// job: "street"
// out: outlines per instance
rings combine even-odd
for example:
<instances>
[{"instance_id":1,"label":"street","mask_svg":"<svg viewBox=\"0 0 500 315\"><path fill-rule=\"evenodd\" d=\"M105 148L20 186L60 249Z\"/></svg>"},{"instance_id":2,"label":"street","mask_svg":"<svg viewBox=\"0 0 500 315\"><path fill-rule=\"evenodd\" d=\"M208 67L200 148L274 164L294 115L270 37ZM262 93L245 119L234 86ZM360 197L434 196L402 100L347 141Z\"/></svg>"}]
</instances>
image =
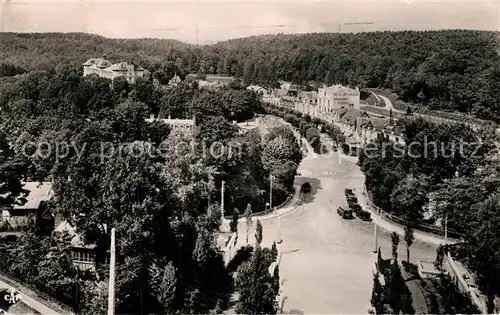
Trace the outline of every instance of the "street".
<instances>
[{"instance_id":1,"label":"street","mask_svg":"<svg viewBox=\"0 0 500 315\"><path fill-rule=\"evenodd\" d=\"M330 157L309 155L301 164L298 171L302 176L301 180L310 182L313 188L311 195L303 204L293 211L281 217L283 255L280 267L280 277L285 280L283 286L283 295L287 298L283 310L298 309L307 314L331 314L335 313L352 314L366 313L369 308L373 281L372 272L375 260L374 247L374 223L358 220L343 220L336 214L337 206L347 205L344 193L344 188L351 188L360 193L364 183L364 177L357 165L342 159L336 154ZM434 260L437 246L425 243L416 239L411 248L411 260ZM263 229L263 246L271 246L272 242L278 238L278 218L262 221ZM388 258L391 254L391 246L390 233L378 227L378 244L381 248L383 257ZM238 228L239 234L238 241L239 245L246 245L246 223L240 223ZM406 259L405 245L402 235L399 250L399 259ZM253 243L254 228L249 231L250 243Z\"/></svg>"}]
</instances>

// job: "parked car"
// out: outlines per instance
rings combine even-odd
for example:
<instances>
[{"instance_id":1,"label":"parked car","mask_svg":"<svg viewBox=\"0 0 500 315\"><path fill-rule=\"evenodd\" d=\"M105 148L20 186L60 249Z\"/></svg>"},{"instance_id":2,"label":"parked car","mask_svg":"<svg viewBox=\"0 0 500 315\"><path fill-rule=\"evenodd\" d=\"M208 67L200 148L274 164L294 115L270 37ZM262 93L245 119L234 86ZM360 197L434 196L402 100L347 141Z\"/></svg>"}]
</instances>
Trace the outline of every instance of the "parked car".
<instances>
[{"instance_id":1,"label":"parked car","mask_svg":"<svg viewBox=\"0 0 500 315\"><path fill-rule=\"evenodd\" d=\"M356 214L361 220L366 221L372 221L371 214L371 213L365 210L361 210L360 212L356 213Z\"/></svg>"},{"instance_id":2,"label":"parked car","mask_svg":"<svg viewBox=\"0 0 500 315\"><path fill-rule=\"evenodd\" d=\"M352 189L345 189L345 194L348 195L354 195L354 193Z\"/></svg>"},{"instance_id":3,"label":"parked car","mask_svg":"<svg viewBox=\"0 0 500 315\"><path fill-rule=\"evenodd\" d=\"M343 219L352 219L353 217L353 215L352 210L342 207L338 207L337 212Z\"/></svg>"},{"instance_id":4,"label":"parked car","mask_svg":"<svg viewBox=\"0 0 500 315\"><path fill-rule=\"evenodd\" d=\"M353 210L353 211L357 216L359 212L363 211L362 207L357 203L352 203L349 205L351 210Z\"/></svg>"}]
</instances>

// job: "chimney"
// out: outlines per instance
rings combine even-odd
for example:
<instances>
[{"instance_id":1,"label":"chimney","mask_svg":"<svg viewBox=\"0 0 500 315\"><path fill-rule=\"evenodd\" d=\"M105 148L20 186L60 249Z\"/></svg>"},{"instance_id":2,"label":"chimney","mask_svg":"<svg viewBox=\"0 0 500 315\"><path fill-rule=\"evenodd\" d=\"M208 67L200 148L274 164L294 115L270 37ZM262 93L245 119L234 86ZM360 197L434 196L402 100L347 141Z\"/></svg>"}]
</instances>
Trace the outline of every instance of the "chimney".
<instances>
[{"instance_id":1,"label":"chimney","mask_svg":"<svg viewBox=\"0 0 500 315\"><path fill-rule=\"evenodd\" d=\"M154 120L154 114L150 114L150 120Z\"/></svg>"},{"instance_id":2,"label":"chimney","mask_svg":"<svg viewBox=\"0 0 500 315\"><path fill-rule=\"evenodd\" d=\"M171 120L171 115L169 113L168 119Z\"/></svg>"}]
</instances>

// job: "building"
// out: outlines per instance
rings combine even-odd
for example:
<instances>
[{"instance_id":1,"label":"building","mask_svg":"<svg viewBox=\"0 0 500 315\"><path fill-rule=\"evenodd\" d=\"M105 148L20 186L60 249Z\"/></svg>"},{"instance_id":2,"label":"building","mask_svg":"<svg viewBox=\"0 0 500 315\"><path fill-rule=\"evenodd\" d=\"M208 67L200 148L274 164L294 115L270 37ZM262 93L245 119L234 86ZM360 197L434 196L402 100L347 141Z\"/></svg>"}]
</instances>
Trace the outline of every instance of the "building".
<instances>
[{"instance_id":1,"label":"building","mask_svg":"<svg viewBox=\"0 0 500 315\"><path fill-rule=\"evenodd\" d=\"M146 122L160 121L168 125L170 128L172 132L180 133L184 134L188 136L193 136L195 132L196 126L196 120L194 115L192 119L172 119L170 115L167 119L155 118L154 115L151 115L150 118L146 119Z\"/></svg>"},{"instance_id":2,"label":"building","mask_svg":"<svg viewBox=\"0 0 500 315\"><path fill-rule=\"evenodd\" d=\"M295 110L300 112L304 115L308 115L312 117L318 117L318 113L317 98L318 93L316 91L312 91L310 92L299 92L298 97L298 101L295 102Z\"/></svg>"},{"instance_id":3,"label":"building","mask_svg":"<svg viewBox=\"0 0 500 315\"><path fill-rule=\"evenodd\" d=\"M34 218L39 232L42 234L50 235L54 222L54 218L46 205L53 196L52 185L50 182L24 182L22 188L28 192L24 195L21 195L13 206L9 208L2 209L2 214L1 221L2 225L14 230L21 228L30 223L31 218ZM6 194L2 196L6 198Z\"/></svg>"},{"instance_id":4,"label":"building","mask_svg":"<svg viewBox=\"0 0 500 315\"><path fill-rule=\"evenodd\" d=\"M255 85L251 85L246 88L247 90L251 90L255 92L263 97L267 96L268 94L267 88L266 90L265 88Z\"/></svg>"},{"instance_id":5,"label":"building","mask_svg":"<svg viewBox=\"0 0 500 315\"><path fill-rule=\"evenodd\" d=\"M124 77L130 83L135 83L136 79L140 77L145 77L147 73L145 69L139 66L132 63L124 62L113 64L104 58L92 58L86 61L83 65L83 76L91 75L92 74L96 74L101 77L113 80L118 77Z\"/></svg>"},{"instance_id":6,"label":"building","mask_svg":"<svg viewBox=\"0 0 500 315\"><path fill-rule=\"evenodd\" d=\"M359 88L353 89L339 85L333 85L329 87L318 88L318 110L320 114L327 113L332 113L334 109L347 108L360 109L360 93Z\"/></svg>"},{"instance_id":7,"label":"building","mask_svg":"<svg viewBox=\"0 0 500 315\"><path fill-rule=\"evenodd\" d=\"M70 225L68 221L59 221L53 232L60 232L62 233L67 232L71 237L71 243L72 259L74 264L78 269L83 270L95 270L95 262L96 257L95 252L96 246L93 244L85 244L81 236L77 233L75 228Z\"/></svg>"},{"instance_id":8,"label":"building","mask_svg":"<svg viewBox=\"0 0 500 315\"><path fill-rule=\"evenodd\" d=\"M174 77L170 80L169 81L168 86L171 87L175 87L182 82L181 78L175 73Z\"/></svg>"}]
</instances>

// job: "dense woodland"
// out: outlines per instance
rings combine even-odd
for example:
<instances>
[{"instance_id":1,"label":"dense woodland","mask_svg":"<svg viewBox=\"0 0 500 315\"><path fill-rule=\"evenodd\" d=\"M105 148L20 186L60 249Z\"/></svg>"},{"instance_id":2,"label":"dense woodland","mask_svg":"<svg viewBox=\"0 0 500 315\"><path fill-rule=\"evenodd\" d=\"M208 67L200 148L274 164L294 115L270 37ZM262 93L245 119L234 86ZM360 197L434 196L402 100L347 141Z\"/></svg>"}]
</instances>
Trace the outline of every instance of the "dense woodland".
<instances>
[{"instance_id":1,"label":"dense woodland","mask_svg":"<svg viewBox=\"0 0 500 315\"><path fill-rule=\"evenodd\" d=\"M70 63L72 68L78 69L87 58L106 56L113 61L125 60L137 62L152 72L161 82L165 82L177 73L183 77L188 73L222 74L240 77L247 83L258 83L270 86L276 85L277 80L284 80L305 84L311 81L354 85L371 88L385 88L393 91L403 100L433 109L457 111L473 114L479 118L500 121L500 58L498 54L497 34L492 32L457 30L440 31L421 31L379 32L352 34L335 34L325 33L294 35L267 35L231 40L212 45L198 46L171 40L145 39L132 40L103 38L99 36L82 34L19 34L5 33L1 35L2 42L0 74L7 75Z\"/></svg>"},{"instance_id":2,"label":"dense woodland","mask_svg":"<svg viewBox=\"0 0 500 315\"><path fill-rule=\"evenodd\" d=\"M66 233L44 234L38 222L27 226L18 240L0 248L0 271L49 294L82 314L102 314L106 304L107 253L109 249L110 227L116 228L118 234L117 251L117 313L184 313L199 314L229 308L229 296L234 290L242 291L232 280L232 273L225 267L215 238L220 224L221 182L226 181L225 210L227 216L235 210L263 211L269 198L269 175L274 175L273 203L279 204L293 192L293 180L302 157L299 146L291 130L286 126L274 129L265 138L255 132L240 134L231 120L242 121L264 110L255 92L238 89L225 89L218 91L199 90L195 84L183 84L172 90L154 89L151 80L138 80L134 85L118 78L114 82L95 76L84 77L67 65L56 69L34 70L17 77L9 77L2 87L0 125L0 205L8 207L22 202L27 192L20 186L21 181L52 181L55 194L49 206L54 215L70 222L83 237L86 243L96 245L97 274L78 273L72 264L70 239ZM273 313L277 307L272 303L277 293L276 278L270 278L267 268L249 269L248 264L269 265L272 259L268 250L257 246L251 259L243 265L245 272L255 272L257 277L263 276L262 281L243 294L242 301L266 286L267 302L261 305L250 305L260 313ZM160 116L195 117L199 125L192 139L173 133L162 122L148 123L144 120L152 113ZM207 151L216 142L226 147L224 153ZM249 313L249 304L236 306L243 313Z\"/></svg>"},{"instance_id":3,"label":"dense woodland","mask_svg":"<svg viewBox=\"0 0 500 315\"><path fill-rule=\"evenodd\" d=\"M0 206L10 206L23 198L22 180L53 181L55 195L49 207L58 215L70 221L89 243L97 244L98 282L92 274L78 274L71 263L69 239L65 234L50 237L33 228L27 229L14 246L0 247L0 270L49 293L82 314L104 313L106 299L106 253L109 248L110 226L119 230L117 285L117 313L180 313L199 314L228 308L230 295L234 289L242 295L236 309L240 313L276 313L277 278L270 278L267 268L276 253L256 246L241 267L225 268L215 242L215 233L220 222L220 188L223 179L226 183L225 215L264 210L269 194L269 176L274 175L273 205L285 200L293 190L293 180L302 156L293 132L288 127L278 128L265 137L252 132L241 136L231 121L243 121L261 112L281 116L310 140L318 135L318 125L340 143L344 140L338 128L296 113L263 106L255 93L245 90L238 84L219 91L198 90L196 83L184 83L172 90L155 89L151 80L138 80L134 85L118 78L113 82L94 76L82 77L81 65L87 58L105 56L112 61L135 61L150 70L153 77L165 84L176 72L183 78L188 73L235 75L245 83L258 83L272 87L281 79L303 84L314 81L390 89L406 101L437 109L471 112L481 118L500 121L500 73L496 34L489 32L462 31L407 32L262 36L233 40L210 46L195 46L167 40L122 40L82 34L0 34L2 41L0 72L0 192ZM367 188L378 205L416 225L424 221L422 207L434 199L436 218L448 217L449 227L465 235L467 240L458 250L479 278L478 284L490 298L499 293L500 273L497 254L500 250L498 161L494 159L495 126L484 126L478 131L459 125L436 125L422 120L408 119L403 122L406 142L432 140L445 144L446 154L418 159L394 156L399 150L406 153L417 148L400 147L381 137L374 146L387 152L371 157L361 155L360 164L365 174ZM135 158L134 149L157 153L161 142L171 147L183 144L190 147L190 140L173 134L162 124L144 122L150 114L180 118L196 118L200 126L195 136L197 144L241 144L242 154L214 158L203 154L203 146L195 145L193 150ZM458 149L448 145L461 139L484 144L473 159L448 153ZM116 158L102 159L102 141L116 151L127 142ZM73 143L66 158L58 160L56 143ZM52 144L42 150L44 156L23 154L23 150L33 153L33 144ZM250 286L244 280L253 277L260 280ZM232 273L237 270L242 276L231 282ZM84 156L78 154L85 143ZM396 280L394 288L402 288Z\"/></svg>"}]
</instances>

